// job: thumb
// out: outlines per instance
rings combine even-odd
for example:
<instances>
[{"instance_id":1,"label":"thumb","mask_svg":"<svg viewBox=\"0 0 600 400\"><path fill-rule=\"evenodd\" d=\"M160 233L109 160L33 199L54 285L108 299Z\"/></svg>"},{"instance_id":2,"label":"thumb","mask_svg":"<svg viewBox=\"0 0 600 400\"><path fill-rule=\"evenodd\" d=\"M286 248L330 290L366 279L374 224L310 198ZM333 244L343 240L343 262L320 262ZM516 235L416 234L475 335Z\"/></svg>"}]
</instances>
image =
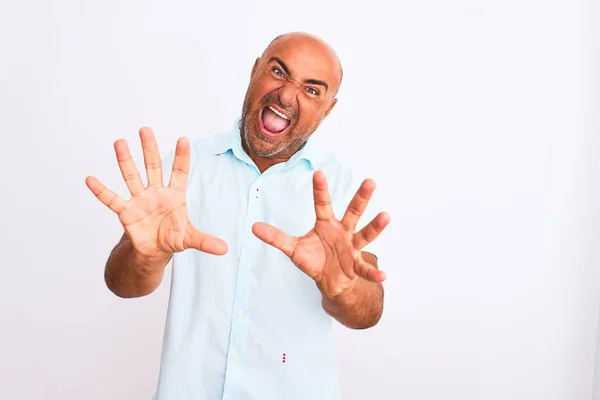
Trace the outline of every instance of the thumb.
<instances>
[{"instance_id":1,"label":"thumb","mask_svg":"<svg viewBox=\"0 0 600 400\"><path fill-rule=\"evenodd\" d=\"M252 227L252 231L257 238L270 245L282 251L286 255L291 258L295 251L297 244L297 240L293 237L285 233L279 229L271 225L261 222L256 222Z\"/></svg>"},{"instance_id":2,"label":"thumb","mask_svg":"<svg viewBox=\"0 0 600 400\"><path fill-rule=\"evenodd\" d=\"M196 229L190 223L184 243L185 248L192 248L207 253L217 255L223 255L227 253L228 249L227 243L221 239L212 235Z\"/></svg>"}]
</instances>

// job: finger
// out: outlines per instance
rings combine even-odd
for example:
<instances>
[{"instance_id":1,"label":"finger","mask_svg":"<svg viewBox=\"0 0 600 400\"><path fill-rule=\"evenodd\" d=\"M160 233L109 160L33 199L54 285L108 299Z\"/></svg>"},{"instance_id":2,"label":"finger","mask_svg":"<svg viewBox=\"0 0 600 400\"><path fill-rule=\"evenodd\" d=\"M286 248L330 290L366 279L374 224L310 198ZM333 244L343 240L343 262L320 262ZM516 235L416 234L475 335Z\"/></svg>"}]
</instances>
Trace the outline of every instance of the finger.
<instances>
[{"instance_id":1,"label":"finger","mask_svg":"<svg viewBox=\"0 0 600 400\"><path fill-rule=\"evenodd\" d=\"M157 143L153 131L149 128L145 127L140 129L140 136L148 182L148 186L162 186L163 181L162 172L162 163Z\"/></svg>"},{"instance_id":2,"label":"finger","mask_svg":"<svg viewBox=\"0 0 600 400\"><path fill-rule=\"evenodd\" d=\"M113 211L118 214L122 212L125 208L126 202L120 197L115 193L109 189L93 176L88 176L85 181L87 186L101 202Z\"/></svg>"},{"instance_id":3,"label":"finger","mask_svg":"<svg viewBox=\"0 0 600 400\"><path fill-rule=\"evenodd\" d=\"M280 250L290 258L293 256L297 245L297 239L285 233L279 229L271 225L257 221L252 227L252 231L260 240Z\"/></svg>"},{"instance_id":4,"label":"finger","mask_svg":"<svg viewBox=\"0 0 600 400\"><path fill-rule=\"evenodd\" d=\"M317 220L330 220L335 217L331 204L331 199L326 178L322 171L316 171L313 175L313 193L316 216Z\"/></svg>"},{"instance_id":5,"label":"finger","mask_svg":"<svg viewBox=\"0 0 600 400\"><path fill-rule=\"evenodd\" d=\"M185 192L187 187L190 162L190 146L188 138L180 138L177 142L175 154L169 186L180 191Z\"/></svg>"},{"instance_id":6,"label":"finger","mask_svg":"<svg viewBox=\"0 0 600 400\"><path fill-rule=\"evenodd\" d=\"M375 182L370 179L366 179L360 186L347 208L341 222L345 228L352 232L356 229L356 226L360 218L363 214L375 189Z\"/></svg>"},{"instance_id":7,"label":"finger","mask_svg":"<svg viewBox=\"0 0 600 400\"><path fill-rule=\"evenodd\" d=\"M365 226L358 232L354 234L353 239L354 247L359 250L363 249L366 245L374 241L383 231L391 221L391 218L389 214L385 212L381 212L368 224Z\"/></svg>"},{"instance_id":8,"label":"finger","mask_svg":"<svg viewBox=\"0 0 600 400\"><path fill-rule=\"evenodd\" d=\"M376 268L376 267L370 264L363 260L361 260L357 265L355 269L356 274L360 277L368 281L376 283L380 283L384 281L387 277L385 272Z\"/></svg>"},{"instance_id":9,"label":"finger","mask_svg":"<svg viewBox=\"0 0 600 400\"><path fill-rule=\"evenodd\" d=\"M145 189L140 175L131 155L126 140L120 139L114 143L114 147L120 170L128 188L132 195L138 194Z\"/></svg>"},{"instance_id":10,"label":"finger","mask_svg":"<svg viewBox=\"0 0 600 400\"><path fill-rule=\"evenodd\" d=\"M221 239L196 229L190 225L187 236L184 242L185 248L193 248L202 252L217 255L223 255L227 253L228 249L227 243Z\"/></svg>"}]
</instances>

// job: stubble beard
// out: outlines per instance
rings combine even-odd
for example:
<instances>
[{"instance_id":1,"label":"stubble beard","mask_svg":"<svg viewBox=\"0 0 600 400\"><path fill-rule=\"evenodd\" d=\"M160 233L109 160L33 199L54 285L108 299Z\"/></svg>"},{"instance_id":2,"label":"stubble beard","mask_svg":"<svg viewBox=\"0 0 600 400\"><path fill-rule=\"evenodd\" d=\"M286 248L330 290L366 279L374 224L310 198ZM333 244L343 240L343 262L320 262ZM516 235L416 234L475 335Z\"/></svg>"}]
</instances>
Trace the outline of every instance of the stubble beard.
<instances>
[{"instance_id":1,"label":"stubble beard","mask_svg":"<svg viewBox=\"0 0 600 400\"><path fill-rule=\"evenodd\" d=\"M249 108L248 101L245 101L243 106L242 115L240 123L240 131L243 137L244 142L251 152L257 156L263 158L275 158L281 150L276 148L270 151L266 150L261 150L254 145L254 141L257 137L261 140L268 143L273 143L272 139L265 136L260 131L251 132L247 122L256 121L258 120L260 113L260 109L252 114L249 114Z\"/></svg>"},{"instance_id":2,"label":"stubble beard","mask_svg":"<svg viewBox=\"0 0 600 400\"><path fill-rule=\"evenodd\" d=\"M278 144L278 140L266 136L257 130L252 131L247 122L251 123L259 119L260 112L264 106L261 101L257 110L249 114L250 110L251 99L247 96L244 101L240 123L240 132L247 147L258 157L269 159L286 156L290 156L304 146L310 135L315 129L308 134L304 133L298 137L293 139L289 142L284 142L272 149L261 149L254 145L254 140L260 140L266 143ZM288 131L287 135L291 134Z\"/></svg>"}]
</instances>

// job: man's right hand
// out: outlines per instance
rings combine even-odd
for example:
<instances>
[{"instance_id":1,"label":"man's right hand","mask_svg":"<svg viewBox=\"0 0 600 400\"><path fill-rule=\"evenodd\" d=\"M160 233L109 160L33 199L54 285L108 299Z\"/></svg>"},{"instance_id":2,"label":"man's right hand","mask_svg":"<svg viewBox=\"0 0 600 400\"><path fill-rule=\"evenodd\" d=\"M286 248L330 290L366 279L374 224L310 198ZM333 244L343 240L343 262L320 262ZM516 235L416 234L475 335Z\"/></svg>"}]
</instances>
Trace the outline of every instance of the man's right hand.
<instances>
[{"instance_id":1,"label":"man's right hand","mask_svg":"<svg viewBox=\"0 0 600 400\"><path fill-rule=\"evenodd\" d=\"M217 255L224 255L228 249L227 244L219 238L198 230L192 225L186 205L186 192L190 162L190 144L186 138L180 138L177 143L169 185L163 186L162 162L154 135L150 128L141 128L140 134L148 183L145 187L132 158L126 140L117 140L114 145L119 166L131 195L130 199L126 201L108 188L93 176L86 177L86 184L99 200L117 214L137 255L152 260L168 260L174 253L189 249L196 249L200 251Z\"/></svg>"}]
</instances>

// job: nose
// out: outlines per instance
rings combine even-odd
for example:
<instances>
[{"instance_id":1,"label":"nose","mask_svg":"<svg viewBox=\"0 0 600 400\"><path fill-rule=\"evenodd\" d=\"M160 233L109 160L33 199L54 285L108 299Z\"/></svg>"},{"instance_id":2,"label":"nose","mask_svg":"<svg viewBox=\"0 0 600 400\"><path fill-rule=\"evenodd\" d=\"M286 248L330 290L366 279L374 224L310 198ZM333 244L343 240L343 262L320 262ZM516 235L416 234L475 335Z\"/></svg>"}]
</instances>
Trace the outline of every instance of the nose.
<instances>
[{"instance_id":1,"label":"nose","mask_svg":"<svg viewBox=\"0 0 600 400\"><path fill-rule=\"evenodd\" d=\"M279 96L280 100L285 106L289 106L294 107L294 100L296 96L296 92L297 90L295 82L285 82L279 90Z\"/></svg>"}]
</instances>

